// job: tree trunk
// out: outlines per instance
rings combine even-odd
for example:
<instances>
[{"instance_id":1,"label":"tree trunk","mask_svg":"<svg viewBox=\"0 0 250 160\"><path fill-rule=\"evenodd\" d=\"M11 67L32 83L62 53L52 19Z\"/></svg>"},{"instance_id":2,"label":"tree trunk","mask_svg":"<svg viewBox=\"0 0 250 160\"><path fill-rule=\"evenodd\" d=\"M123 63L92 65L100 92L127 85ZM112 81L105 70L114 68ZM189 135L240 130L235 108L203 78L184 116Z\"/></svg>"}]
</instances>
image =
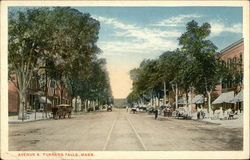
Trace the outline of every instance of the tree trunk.
<instances>
[{"instance_id":1,"label":"tree trunk","mask_svg":"<svg viewBox=\"0 0 250 160\"><path fill-rule=\"evenodd\" d=\"M176 82L176 87L175 91L176 91L175 95L176 109L178 108L178 87Z\"/></svg>"},{"instance_id":2,"label":"tree trunk","mask_svg":"<svg viewBox=\"0 0 250 160\"><path fill-rule=\"evenodd\" d=\"M77 106L78 108L77 103L77 98L75 96L75 112L77 112Z\"/></svg>"},{"instance_id":3,"label":"tree trunk","mask_svg":"<svg viewBox=\"0 0 250 160\"><path fill-rule=\"evenodd\" d=\"M17 80L17 84L14 82L13 82L17 89L18 89L19 97L19 106L18 115L18 119L23 119L25 106L24 105L26 100L25 98L26 94L25 96L26 89L27 89L30 82L32 76L30 72L26 73L28 72L20 71L22 72L17 72L16 76Z\"/></svg>"},{"instance_id":4,"label":"tree trunk","mask_svg":"<svg viewBox=\"0 0 250 160\"><path fill-rule=\"evenodd\" d=\"M158 105L156 106L160 107L160 95L159 92L157 97L158 103Z\"/></svg>"},{"instance_id":5,"label":"tree trunk","mask_svg":"<svg viewBox=\"0 0 250 160\"><path fill-rule=\"evenodd\" d=\"M164 80L163 84L164 82L164 100L163 105L166 106L166 82Z\"/></svg>"},{"instance_id":6,"label":"tree trunk","mask_svg":"<svg viewBox=\"0 0 250 160\"><path fill-rule=\"evenodd\" d=\"M71 101L71 105L73 108L73 102L74 98L72 98Z\"/></svg>"},{"instance_id":7,"label":"tree trunk","mask_svg":"<svg viewBox=\"0 0 250 160\"><path fill-rule=\"evenodd\" d=\"M157 101L156 103L156 97L153 98L154 107L156 110L156 105Z\"/></svg>"},{"instance_id":8,"label":"tree trunk","mask_svg":"<svg viewBox=\"0 0 250 160\"><path fill-rule=\"evenodd\" d=\"M92 102L93 111L95 111L95 101L94 100L90 101Z\"/></svg>"},{"instance_id":9,"label":"tree trunk","mask_svg":"<svg viewBox=\"0 0 250 160\"><path fill-rule=\"evenodd\" d=\"M188 103L189 116L192 116L192 88L191 88L189 93L188 96L188 101L189 105Z\"/></svg>"},{"instance_id":10,"label":"tree trunk","mask_svg":"<svg viewBox=\"0 0 250 160\"><path fill-rule=\"evenodd\" d=\"M153 96L151 92L151 97L150 101L151 103L151 107L153 107Z\"/></svg>"},{"instance_id":11,"label":"tree trunk","mask_svg":"<svg viewBox=\"0 0 250 160\"><path fill-rule=\"evenodd\" d=\"M25 93L19 92L19 104L18 119L21 120L25 117L23 117L24 113L24 103L25 99L24 96L25 98Z\"/></svg>"},{"instance_id":12,"label":"tree trunk","mask_svg":"<svg viewBox=\"0 0 250 160\"><path fill-rule=\"evenodd\" d=\"M60 99L60 104L62 104L63 94L63 89L61 85Z\"/></svg>"},{"instance_id":13,"label":"tree trunk","mask_svg":"<svg viewBox=\"0 0 250 160\"><path fill-rule=\"evenodd\" d=\"M88 104L88 100L86 98L85 103L85 112L87 112Z\"/></svg>"},{"instance_id":14,"label":"tree trunk","mask_svg":"<svg viewBox=\"0 0 250 160\"><path fill-rule=\"evenodd\" d=\"M189 114L188 101L188 91L186 91L185 96L186 102L186 104L185 111L186 109L188 116Z\"/></svg>"},{"instance_id":15,"label":"tree trunk","mask_svg":"<svg viewBox=\"0 0 250 160\"><path fill-rule=\"evenodd\" d=\"M83 110L83 105L85 108L85 100L81 100L81 112L83 112L84 108Z\"/></svg>"},{"instance_id":16,"label":"tree trunk","mask_svg":"<svg viewBox=\"0 0 250 160\"><path fill-rule=\"evenodd\" d=\"M213 91L207 91L208 99L208 103L209 117L211 118L213 116L213 112L211 106L211 92Z\"/></svg>"}]
</instances>

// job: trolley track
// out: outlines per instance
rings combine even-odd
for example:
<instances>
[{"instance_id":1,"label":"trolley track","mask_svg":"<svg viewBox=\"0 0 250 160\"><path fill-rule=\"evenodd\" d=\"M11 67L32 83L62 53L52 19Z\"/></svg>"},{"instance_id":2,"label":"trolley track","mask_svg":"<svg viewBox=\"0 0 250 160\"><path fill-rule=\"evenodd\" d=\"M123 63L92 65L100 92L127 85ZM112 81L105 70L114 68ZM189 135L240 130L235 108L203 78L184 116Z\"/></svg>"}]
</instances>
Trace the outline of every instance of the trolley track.
<instances>
[{"instance_id":1,"label":"trolley track","mask_svg":"<svg viewBox=\"0 0 250 160\"><path fill-rule=\"evenodd\" d=\"M121 113L119 109L118 112L118 113L112 124L105 142L103 149L103 151L108 150L135 150L146 151L147 149L142 139L136 130L132 122L125 113Z\"/></svg>"}]
</instances>

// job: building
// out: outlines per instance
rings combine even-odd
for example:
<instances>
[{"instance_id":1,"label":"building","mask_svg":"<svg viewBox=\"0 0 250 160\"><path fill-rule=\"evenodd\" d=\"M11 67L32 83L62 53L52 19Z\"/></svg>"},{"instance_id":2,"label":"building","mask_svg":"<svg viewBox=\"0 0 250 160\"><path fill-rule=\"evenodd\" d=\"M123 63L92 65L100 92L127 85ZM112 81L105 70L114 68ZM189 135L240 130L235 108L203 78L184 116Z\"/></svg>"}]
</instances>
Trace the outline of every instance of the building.
<instances>
[{"instance_id":1,"label":"building","mask_svg":"<svg viewBox=\"0 0 250 160\"><path fill-rule=\"evenodd\" d=\"M8 103L9 113L12 114L16 113L18 112L19 100L18 91L15 85L16 83L16 78L15 76L11 77L13 78L13 82L9 82L8 85Z\"/></svg>"},{"instance_id":2,"label":"building","mask_svg":"<svg viewBox=\"0 0 250 160\"><path fill-rule=\"evenodd\" d=\"M39 83L38 78L34 77L33 77L30 83L26 93L25 100L26 98L25 105L25 109L33 110L37 107L37 110L43 110L44 107L46 102L46 97L45 90L41 88L41 86ZM70 95L68 89L65 88L60 85L60 83L52 80L48 80L47 83L47 105L50 106L55 106L61 103L70 103ZM13 75L13 81L9 81L8 86L8 102L9 114L14 114L18 113L19 103L20 103L18 91L16 87L17 82L15 79L15 75Z\"/></svg>"},{"instance_id":3,"label":"building","mask_svg":"<svg viewBox=\"0 0 250 160\"><path fill-rule=\"evenodd\" d=\"M233 80L222 79L221 84L222 85L217 85L215 90L219 95L222 93L230 91L234 91L239 92L243 87L243 82L242 84L243 78L243 63L244 45L244 41L245 40L241 39L240 40L231 44L227 47L221 50L219 58L220 59L222 60L224 65L230 68L231 64L238 62L236 63L241 63L241 67L238 68L241 77L239 77L241 82L241 85L236 85Z\"/></svg>"},{"instance_id":4,"label":"building","mask_svg":"<svg viewBox=\"0 0 250 160\"><path fill-rule=\"evenodd\" d=\"M223 64L224 65L228 68L230 73L230 68L232 69L232 73L230 77L226 77L221 80L221 84L216 86L215 91L219 96L216 100L220 99L224 99L229 104L226 104L226 108L228 107L233 108L236 110L243 110L243 82L243 65L244 45L244 41L245 40L241 39L240 40L233 43L221 50L220 54L219 59L221 59ZM228 98L230 97L235 97L233 96L237 96L239 97L237 98L242 100L235 102ZM235 94L232 96L227 96L231 93ZM240 94L241 96L240 98L239 96Z\"/></svg>"}]
</instances>

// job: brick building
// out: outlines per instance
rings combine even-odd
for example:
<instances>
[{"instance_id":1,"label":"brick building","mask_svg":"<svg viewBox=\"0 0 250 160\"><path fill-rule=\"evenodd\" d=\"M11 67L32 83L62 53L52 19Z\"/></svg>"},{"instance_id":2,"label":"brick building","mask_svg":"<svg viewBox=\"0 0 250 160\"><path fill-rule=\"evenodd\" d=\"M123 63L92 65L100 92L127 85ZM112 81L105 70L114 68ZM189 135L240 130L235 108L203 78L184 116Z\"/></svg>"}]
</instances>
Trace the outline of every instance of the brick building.
<instances>
[{"instance_id":1,"label":"brick building","mask_svg":"<svg viewBox=\"0 0 250 160\"><path fill-rule=\"evenodd\" d=\"M59 104L60 103L70 103L70 95L68 89L62 87L59 82L48 80L47 83L48 92L47 93L47 104L48 102L50 106L55 106ZM35 109L35 103L36 99L39 99L39 105L38 110L41 109L44 104L45 94L44 90L40 88L37 78L32 78L32 79L26 93L26 98L25 96L26 101L25 105L25 109L31 109L31 110ZM12 83L11 80L8 84L8 102L9 114L15 114L18 112L19 104L20 99L19 101L18 91L15 84L13 83L17 83L15 80L15 76L13 76L14 81Z\"/></svg>"},{"instance_id":2,"label":"brick building","mask_svg":"<svg viewBox=\"0 0 250 160\"><path fill-rule=\"evenodd\" d=\"M220 53L219 59L221 59L223 64L228 68L233 67L233 65L237 65L236 67L232 68L236 74L236 76L229 78L225 78L221 80L221 84L216 86L215 92L224 99L228 98L227 97L223 96L233 92L233 96L240 95L242 100L237 102L235 102L231 101L230 103L226 105L226 109L228 107L232 108L236 110L243 110L243 87L244 89L243 82L243 65L244 45L244 41L245 40L241 39L240 40L233 43L224 49L221 50L221 55Z\"/></svg>"},{"instance_id":3,"label":"brick building","mask_svg":"<svg viewBox=\"0 0 250 160\"><path fill-rule=\"evenodd\" d=\"M241 74L241 82L243 79L243 63L244 45L244 41L245 40L241 39L240 40L231 44L227 47L226 48L221 50L221 53L219 57L227 67L230 67L231 64L237 62L241 63L242 64L240 68L238 68ZM231 80L222 79L221 85L216 86L216 91L219 95L224 92L233 91L233 90L237 92L241 90L243 87L243 83L240 84L242 85L235 85L233 81Z\"/></svg>"},{"instance_id":4,"label":"brick building","mask_svg":"<svg viewBox=\"0 0 250 160\"><path fill-rule=\"evenodd\" d=\"M18 112L19 100L18 91L14 83L16 83L15 78L15 76L13 76L13 78L14 84L13 82L9 82L8 85L8 99L9 113L16 113Z\"/></svg>"}]
</instances>

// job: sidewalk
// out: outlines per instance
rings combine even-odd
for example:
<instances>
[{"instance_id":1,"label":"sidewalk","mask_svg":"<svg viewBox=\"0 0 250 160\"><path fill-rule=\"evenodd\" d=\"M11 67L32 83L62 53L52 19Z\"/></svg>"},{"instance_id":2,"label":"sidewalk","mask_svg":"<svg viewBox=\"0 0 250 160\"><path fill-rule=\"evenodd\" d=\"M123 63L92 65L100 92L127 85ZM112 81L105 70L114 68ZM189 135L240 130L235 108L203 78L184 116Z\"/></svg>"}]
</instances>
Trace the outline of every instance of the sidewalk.
<instances>
[{"instance_id":1,"label":"sidewalk","mask_svg":"<svg viewBox=\"0 0 250 160\"><path fill-rule=\"evenodd\" d=\"M243 114L241 114L235 119L230 120L224 119L226 120L214 119L205 118L203 119L189 119L191 120L205 123L209 123L218 124L220 126L227 128L243 128ZM167 118L169 117L164 117L164 115L162 114L160 114L159 117L165 119L163 118ZM171 118L173 118L172 116Z\"/></svg>"},{"instance_id":2,"label":"sidewalk","mask_svg":"<svg viewBox=\"0 0 250 160\"><path fill-rule=\"evenodd\" d=\"M215 119L216 120L207 119L197 120L203 122L207 122L211 123L218 124L223 127L228 128L243 128L243 117L242 115L240 116L236 119L229 120L225 120Z\"/></svg>"},{"instance_id":3,"label":"sidewalk","mask_svg":"<svg viewBox=\"0 0 250 160\"><path fill-rule=\"evenodd\" d=\"M45 113L41 112L35 112L37 113L32 112L34 113L26 114L26 120L25 118L22 122L22 120L18 120L18 116L9 116L8 119L9 124L15 124L22 123L31 122L43 120L50 120L52 116L51 115L49 112L48 115L47 119Z\"/></svg>"},{"instance_id":4,"label":"sidewalk","mask_svg":"<svg viewBox=\"0 0 250 160\"><path fill-rule=\"evenodd\" d=\"M46 119L46 115L46 114L42 112L36 112L36 115L35 112L31 112L33 113L27 114L26 115L27 118L22 121L23 120L18 120L18 116L17 115L15 116L9 116L8 119L8 123L11 124L15 124L24 123L37 121L46 120L52 120L52 116L51 112L48 113L47 116L48 115ZM93 111L91 112L80 111L76 112L72 111L72 115L81 115L90 113L94 113ZM97 110L99 111L94 111L97 112L103 112L107 110Z\"/></svg>"}]
</instances>

